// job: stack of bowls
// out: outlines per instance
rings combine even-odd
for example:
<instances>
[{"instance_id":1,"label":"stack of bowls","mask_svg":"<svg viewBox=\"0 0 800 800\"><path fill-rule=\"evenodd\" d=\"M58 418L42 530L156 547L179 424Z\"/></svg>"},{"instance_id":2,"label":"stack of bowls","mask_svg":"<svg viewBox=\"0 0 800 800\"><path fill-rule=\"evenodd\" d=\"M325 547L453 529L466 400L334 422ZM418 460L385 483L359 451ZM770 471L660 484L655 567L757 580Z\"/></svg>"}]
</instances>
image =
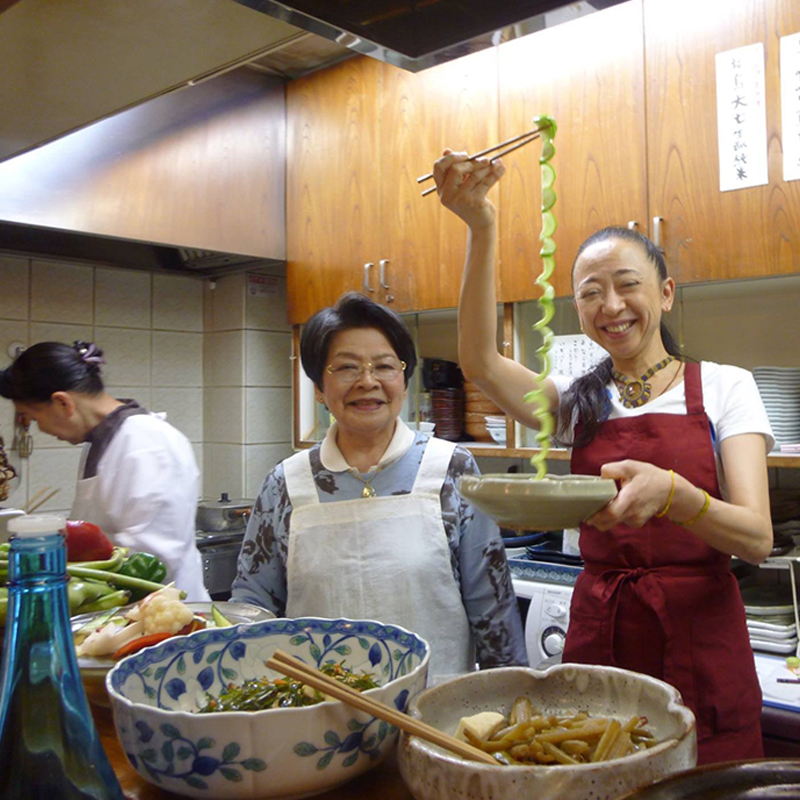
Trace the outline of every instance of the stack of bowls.
<instances>
[{"instance_id":1,"label":"stack of bowls","mask_svg":"<svg viewBox=\"0 0 800 800\"><path fill-rule=\"evenodd\" d=\"M791 444L800 443L800 368L756 367L753 371L753 375L765 406L776 442L776 448L783 444Z\"/></svg>"},{"instance_id":2,"label":"stack of bowls","mask_svg":"<svg viewBox=\"0 0 800 800\"><path fill-rule=\"evenodd\" d=\"M449 388L445 389L431 389L431 421L435 423L435 436L451 441L457 441L461 438L463 431L464 403L464 392L460 389Z\"/></svg>"},{"instance_id":3,"label":"stack of bowls","mask_svg":"<svg viewBox=\"0 0 800 800\"><path fill-rule=\"evenodd\" d=\"M475 440L488 442L498 441L487 426L487 415L498 417L503 416L502 410L480 390L476 384L466 381L464 385L465 407L464 419L466 432ZM502 422L503 440L505 440L505 426Z\"/></svg>"}]
</instances>

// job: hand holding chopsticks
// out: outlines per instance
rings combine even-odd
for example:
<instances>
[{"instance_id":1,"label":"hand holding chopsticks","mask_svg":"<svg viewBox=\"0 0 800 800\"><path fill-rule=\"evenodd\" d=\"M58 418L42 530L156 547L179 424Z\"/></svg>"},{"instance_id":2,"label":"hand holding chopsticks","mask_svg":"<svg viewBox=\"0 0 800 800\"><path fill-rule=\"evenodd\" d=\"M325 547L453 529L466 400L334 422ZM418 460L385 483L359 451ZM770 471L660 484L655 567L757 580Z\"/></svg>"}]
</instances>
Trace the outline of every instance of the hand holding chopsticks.
<instances>
[{"instance_id":1,"label":"hand holding chopsticks","mask_svg":"<svg viewBox=\"0 0 800 800\"><path fill-rule=\"evenodd\" d=\"M267 667L301 681L327 695L368 713L393 725L411 734L438 745L464 758L498 766L498 762L491 756L467 743L450 736L383 703L368 697L278 649L266 663Z\"/></svg>"},{"instance_id":2,"label":"hand holding chopsticks","mask_svg":"<svg viewBox=\"0 0 800 800\"><path fill-rule=\"evenodd\" d=\"M493 156L492 160L497 159L514 151L539 138L539 134L540 128L536 128L487 148L469 156L468 160L473 161L497 150L500 150L509 145L513 145ZM432 172L421 176L416 179L419 184L433 178L434 174ZM424 197L436 191L436 187L430 187L420 194Z\"/></svg>"}]
</instances>

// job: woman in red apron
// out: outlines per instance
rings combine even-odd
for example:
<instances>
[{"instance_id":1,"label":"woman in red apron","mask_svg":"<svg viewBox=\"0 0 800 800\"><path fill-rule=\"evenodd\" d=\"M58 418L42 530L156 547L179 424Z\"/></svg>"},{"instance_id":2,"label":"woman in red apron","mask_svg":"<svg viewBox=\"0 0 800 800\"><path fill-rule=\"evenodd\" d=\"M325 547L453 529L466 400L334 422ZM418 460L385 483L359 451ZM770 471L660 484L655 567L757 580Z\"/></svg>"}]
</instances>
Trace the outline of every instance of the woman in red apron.
<instances>
[{"instance_id":1,"label":"woman in red apron","mask_svg":"<svg viewBox=\"0 0 800 800\"><path fill-rule=\"evenodd\" d=\"M571 275L581 329L610 356L583 378L547 377L541 384L559 421L559 438L573 446L572 472L616 479L618 496L581 526L580 548L586 566L574 589L564 660L617 666L653 675L676 686L697 717L699 763L761 757L761 697L738 586L728 567L732 555L757 564L768 555L772 544L766 460L773 438L753 378L742 369L707 363L684 363L661 318L672 306L675 288L659 251L644 236L624 228L606 228L591 237L580 247ZM495 210L485 195L505 171L499 162L470 161L465 154L447 152L433 167L441 202L469 224L470 238L459 309L459 353L462 372L508 413L523 424L535 427L532 411L522 398L539 376L497 352L494 259L496 236Z\"/></svg>"}]
</instances>

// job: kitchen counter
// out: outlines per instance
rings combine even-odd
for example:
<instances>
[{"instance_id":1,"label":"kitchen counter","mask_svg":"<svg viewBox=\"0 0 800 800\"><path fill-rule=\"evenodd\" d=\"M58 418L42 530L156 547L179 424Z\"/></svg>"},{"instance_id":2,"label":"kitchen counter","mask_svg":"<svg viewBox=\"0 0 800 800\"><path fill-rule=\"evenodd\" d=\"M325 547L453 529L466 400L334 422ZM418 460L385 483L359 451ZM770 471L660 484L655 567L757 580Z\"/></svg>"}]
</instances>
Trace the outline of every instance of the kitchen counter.
<instances>
[{"instance_id":1,"label":"kitchen counter","mask_svg":"<svg viewBox=\"0 0 800 800\"><path fill-rule=\"evenodd\" d=\"M112 713L110 709L92 705L93 716L103 745L122 788L124 795L129 800L175 800L181 796L157 787L144 780L127 761L115 732ZM393 760L388 760L381 765L339 788L316 796L320 800L413 800L412 795L405 786Z\"/></svg>"}]
</instances>

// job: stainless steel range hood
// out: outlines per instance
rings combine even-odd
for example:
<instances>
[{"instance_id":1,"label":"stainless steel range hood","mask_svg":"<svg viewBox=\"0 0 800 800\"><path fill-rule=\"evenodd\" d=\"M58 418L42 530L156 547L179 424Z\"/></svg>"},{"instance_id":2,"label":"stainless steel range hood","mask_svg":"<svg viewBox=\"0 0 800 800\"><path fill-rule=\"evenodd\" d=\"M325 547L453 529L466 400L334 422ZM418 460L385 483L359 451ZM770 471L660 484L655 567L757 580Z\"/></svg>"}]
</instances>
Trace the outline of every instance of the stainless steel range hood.
<instances>
[{"instance_id":1,"label":"stainless steel range hood","mask_svg":"<svg viewBox=\"0 0 800 800\"><path fill-rule=\"evenodd\" d=\"M415 72L548 26L546 15L565 10L568 18L614 5L623 0L585 0L579 3L566 3L562 0L424 0L291 0L285 3L274 0L236 0L240 4L404 69Z\"/></svg>"}]
</instances>

